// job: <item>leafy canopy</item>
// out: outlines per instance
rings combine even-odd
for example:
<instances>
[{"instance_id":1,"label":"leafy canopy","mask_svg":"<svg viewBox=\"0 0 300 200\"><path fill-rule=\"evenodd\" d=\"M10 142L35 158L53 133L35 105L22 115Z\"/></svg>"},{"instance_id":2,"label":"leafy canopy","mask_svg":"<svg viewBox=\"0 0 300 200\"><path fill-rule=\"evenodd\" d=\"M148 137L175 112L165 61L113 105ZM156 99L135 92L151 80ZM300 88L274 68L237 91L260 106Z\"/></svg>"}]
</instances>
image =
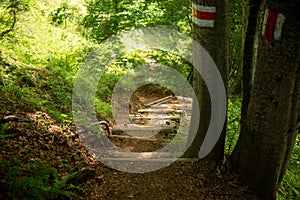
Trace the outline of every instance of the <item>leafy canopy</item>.
<instances>
[{"instance_id":1,"label":"leafy canopy","mask_svg":"<svg viewBox=\"0 0 300 200\"><path fill-rule=\"evenodd\" d=\"M127 0L89 0L87 7L87 14L82 21L82 25L86 28L85 36L96 41L102 41L121 31L131 30L129 29L152 26L161 27L172 29L175 29L181 32L187 33L191 32L191 23L189 19L191 14L190 1L184 0L159 1L153 0L133 0L135 1Z\"/></svg>"}]
</instances>

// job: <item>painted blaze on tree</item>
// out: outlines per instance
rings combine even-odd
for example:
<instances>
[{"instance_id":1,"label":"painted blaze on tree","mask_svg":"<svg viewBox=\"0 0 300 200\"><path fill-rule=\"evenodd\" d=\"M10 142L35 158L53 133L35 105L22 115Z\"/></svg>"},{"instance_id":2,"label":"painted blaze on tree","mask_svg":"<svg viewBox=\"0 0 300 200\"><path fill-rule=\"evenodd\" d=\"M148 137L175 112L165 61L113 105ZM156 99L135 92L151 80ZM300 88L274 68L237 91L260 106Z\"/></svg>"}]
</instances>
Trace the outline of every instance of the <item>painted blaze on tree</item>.
<instances>
[{"instance_id":1,"label":"painted blaze on tree","mask_svg":"<svg viewBox=\"0 0 300 200\"><path fill-rule=\"evenodd\" d=\"M300 72L299 68L300 56L300 31L299 2L291 0L287 1L280 1L274 2L268 1L263 9L265 12L264 19L258 20L264 22L253 28L262 28L257 31L258 45L256 63L252 63L252 67L256 65L249 104L242 125L241 132L238 143L232 155L232 164L234 168L240 171L244 181L263 199L276 199L276 194L286 170L287 164L294 144L300 117Z\"/></svg>"},{"instance_id":2,"label":"painted blaze on tree","mask_svg":"<svg viewBox=\"0 0 300 200\"><path fill-rule=\"evenodd\" d=\"M266 5L259 1L249 0L250 8L250 14L246 15L248 23L244 48L244 71L244 87L243 101L246 102L243 107L241 132L238 143L231 158L231 166L240 172L243 179L262 199L276 199L276 193L283 178L299 126L300 116L300 79L299 75L300 51L300 11L300 2L294 0L282 1L266 1ZM193 33L194 39L202 45L213 58L221 73L226 86L227 83L227 38L228 32L226 26L227 1L193 1L193 18L194 26ZM200 101L200 123L197 135L186 155L193 157L200 148L206 133L210 117L210 100L205 84L199 74L195 73L194 82L194 87ZM224 133L208 158L218 160L223 159L222 149L224 148L223 142ZM253 53L255 37L258 42L257 54ZM249 89L245 95L245 88ZM261 9L265 13L260 13ZM249 83L251 87L247 87Z\"/></svg>"},{"instance_id":3,"label":"painted blaze on tree","mask_svg":"<svg viewBox=\"0 0 300 200\"><path fill-rule=\"evenodd\" d=\"M192 7L193 9L193 36L195 41L197 42L207 51L214 61L222 77L224 85L227 91L228 79L228 60L229 34L227 18L228 14L228 0L210 1L193 1ZM199 151L202 146L209 127L210 122L216 125L224 126L223 130L215 146L206 158L208 158L220 162L224 159L225 129L225 125L218 122L211 122L211 112L212 112L210 95L207 88L206 84L200 74L194 71L193 86L199 102L200 110L193 109L194 112L200 112L200 117L199 128L196 136L190 147L185 154L186 157L198 157ZM193 56L194 61L201 58ZM216 74L209 74L213 78ZM219 105L224 104L224 102L218 102ZM218 135L220 133L214 133L215 135L211 137ZM193 55L197 55L196 51ZM196 123L192 119L192 123ZM222 98L218 98L222 101Z\"/></svg>"}]
</instances>

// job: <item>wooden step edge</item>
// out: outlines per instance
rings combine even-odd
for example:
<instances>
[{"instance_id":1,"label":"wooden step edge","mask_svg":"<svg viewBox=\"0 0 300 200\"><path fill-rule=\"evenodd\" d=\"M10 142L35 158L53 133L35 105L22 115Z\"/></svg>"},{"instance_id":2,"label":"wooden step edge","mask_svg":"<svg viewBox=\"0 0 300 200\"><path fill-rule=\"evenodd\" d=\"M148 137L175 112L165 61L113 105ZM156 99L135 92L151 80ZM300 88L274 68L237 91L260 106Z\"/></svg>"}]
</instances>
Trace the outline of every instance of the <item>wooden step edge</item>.
<instances>
[{"instance_id":1,"label":"wooden step edge","mask_svg":"<svg viewBox=\"0 0 300 200\"><path fill-rule=\"evenodd\" d=\"M171 100L173 97L172 95L165 97L161 99L156 100L145 105L145 106L149 107L149 106L164 102Z\"/></svg>"},{"instance_id":2,"label":"wooden step edge","mask_svg":"<svg viewBox=\"0 0 300 200\"><path fill-rule=\"evenodd\" d=\"M154 105L150 108L166 108L170 109L183 108L188 108L192 107L192 104L183 104L179 103L177 104L164 104Z\"/></svg>"},{"instance_id":3,"label":"wooden step edge","mask_svg":"<svg viewBox=\"0 0 300 200\"><path fill-rule=\"evenodd\" d=\"M133 120L140 120L145 119L149 120L154 119L160 120L158 119L181 119L181 117L179 116L140 116L142 117L138 116L131 116L133 117L129 117Z\"/></svg>"},{"instance_id":4,"label":"wooden step edge","mask_svg":"<svg viewBox=\"0 0 300 200\"><path fill-rule=\"evenodd\" d=\"M105 161L120 162L186 162L191 163L198 162L199 160L199 158L165 158L100 158L101 161Z\"/></svg>"},{"instance_id":5,"label":"wooden step edge","mask_svg":"<svg viewBox=\"0 0 300 200\"><path fill-rule=\"evenodd\" d=\"M157 151L151 152L153 151L143 152L137 152L121 151L117 149L118 150L107 150L105 153L106 157L112 157L131 158L137 158L141 159L150 158L175 158L180 157L179 155L183 154L180 152L167 152Z\"/></svg>"},{"instance_id":6,"label":"wooden step edge","mask_svg":"<svg viewBox=\"0 0 300 200\"><path fill-rule=\"evenodd\" d=\"M142 126L118 126L113 128L112 131L112 132L116 132L133 131L138 131L142 132L149 131L174 131L175 126L173 125L157 126L146 126L140 125Z\"/></svg>"},{"instance_id":7,"label":"wooden step edge","mask_svg":"<svg viewBox=\"0 0 300 200\"><path fill-rule=\"evenodd\" d=\"M175 99L182 102L187 102L192 103L193 102L193 98L189 97L179 96L175 96Z\"/></svg>"},{"instance_id":8,"label":"wooden step edge","mask_svg":"<svg viewBox=\"0 0 300 200\"><path fill-rule=\"evenodd\" d=\"M138 109L138 111L136 112L141 113L181 113L184 111L182 110L178 110L171 108L150 108L146 109Z\"/></svg>"},{"instance_id":9,"label":"wooden step edge","mask_svg":"<svg viewBox=\"0 0 300 200\"><path fill-rule=\"evenodd\" d=\"M169 140L160 140L156 138L144 137L137 137L121 135L110 135L109 138L118 138L123 139L138 140L144 141L159 142L166 142Z\"/></svg>"}]
</instances>

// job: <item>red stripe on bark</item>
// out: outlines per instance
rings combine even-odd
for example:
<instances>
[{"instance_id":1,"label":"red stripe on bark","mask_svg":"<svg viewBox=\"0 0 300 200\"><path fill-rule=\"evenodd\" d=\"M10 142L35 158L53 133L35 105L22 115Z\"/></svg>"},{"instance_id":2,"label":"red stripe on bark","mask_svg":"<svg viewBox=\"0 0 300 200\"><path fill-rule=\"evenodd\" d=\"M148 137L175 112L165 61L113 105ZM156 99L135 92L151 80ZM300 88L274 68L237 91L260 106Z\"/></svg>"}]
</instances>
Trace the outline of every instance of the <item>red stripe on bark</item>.
<instances>
[{"instance_id":1,"label":"red stripe on bark","mask_svg":"<svg viewBox=\"0 0 300 200\"><path fill-rule=\"evenodd\" d=\"M273 36L275 28L276 21L278 14L277 12L270 10L269 11L269 12L267 20L264 34L264 38L270 41L271 40L273 39Z\"/></svg>"},{"instance_id":2,"label":"red stripe on bark","mask_svg":"<svg viewBox=\"0 0 300 200\"><path fill-rule=\"evenodd\" d=\"M193 16L194 16L199 19L208 20L213 20L215 17L216 13L210 12L205 12L193 9Z\"/></svg>"}]
</instances>

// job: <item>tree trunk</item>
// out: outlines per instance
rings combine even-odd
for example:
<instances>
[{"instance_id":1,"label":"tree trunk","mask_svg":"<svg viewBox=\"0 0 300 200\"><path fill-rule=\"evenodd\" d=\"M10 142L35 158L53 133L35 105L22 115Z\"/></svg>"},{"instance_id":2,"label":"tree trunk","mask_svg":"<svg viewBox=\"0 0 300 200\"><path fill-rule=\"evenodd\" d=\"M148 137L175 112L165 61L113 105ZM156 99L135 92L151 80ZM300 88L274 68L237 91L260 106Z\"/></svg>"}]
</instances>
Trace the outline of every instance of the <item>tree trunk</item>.
<instances>
[{"instance_id":1,"label":"tree trunk","mask_svg":"<svg viewBox=\"0 0 300 200\"><path fill-rule=\"evenodd\" d=\"M268 37L264 32L260 31L258 35L258 53L253 86L248 108L243 123L238 143L231 157L231 163L233 168L240 171L242 179L264 200L272 199L276 199L276 195L286 169L287 164L294 144L300 117L300 111L299 107L300 103L300 72L299 68L300 58L300 33L299 2L291 0L279 3L267 2L267 8L276 16L273 24L270 16L266 26L262 23L262 27L267 27L265 31L269 31ZM283 24L281 38L276 26L281 27L277 23L279 18L283 19L283 15L285 19ZM271 29L275 22L275 32Z\"/></svg>"},{"instance_id":2,"label":"tree trunk","mask_svg":"<svg viewBox=\"0 0 300 200\"><path fill-rule=\"evenodd\" d=\"M243 3L243 58L242 81L242 99L241 118L241 122L243 125L243 120L246 114L250 99L252 87L252 69L253 65L252 64L254 53L254 48L255 36L257 28L258 15L262 2L262 0L244 0Z\"/></svg>"},{"instance_id":3,"label":"tree trunk","mask_svg":"<svg viewBox=\"0 0 300 200\"><path fill-rule=\"evenodd\" d=\"M210 55L213 59L219 70L222 76L226 88L227 90L228 78L228 50L229 46L228 41L229 41L227 16L228 14L228 0L213 1L201 0L193 1L193 4L210 7L215 7L216 11L214 12L216 13L213 26L208 27L205 25L200 25L194 22L193 27L193 32L194 40L201 44ZM211 104L209 94L206 86L202 78L198 72L194 70L194 75L193 84L195 92L197 95L199 103L200 111L194 109L192 110L196 112L200 112L200 122L197 134L190 147L187 151L184 156L187 157L198 157L199 151L202 144L207 131L208 127L210 123L211 111ZM213 149L207 157L208 158L214 160L219 161L223 160L224 154L224 148L226 129L224 124L223 131L217 143ZM195 123L192 117L192 122L190 123ZM200 59L195 57L194 57L194 59Z\"/></svg>"}]
</instances>

